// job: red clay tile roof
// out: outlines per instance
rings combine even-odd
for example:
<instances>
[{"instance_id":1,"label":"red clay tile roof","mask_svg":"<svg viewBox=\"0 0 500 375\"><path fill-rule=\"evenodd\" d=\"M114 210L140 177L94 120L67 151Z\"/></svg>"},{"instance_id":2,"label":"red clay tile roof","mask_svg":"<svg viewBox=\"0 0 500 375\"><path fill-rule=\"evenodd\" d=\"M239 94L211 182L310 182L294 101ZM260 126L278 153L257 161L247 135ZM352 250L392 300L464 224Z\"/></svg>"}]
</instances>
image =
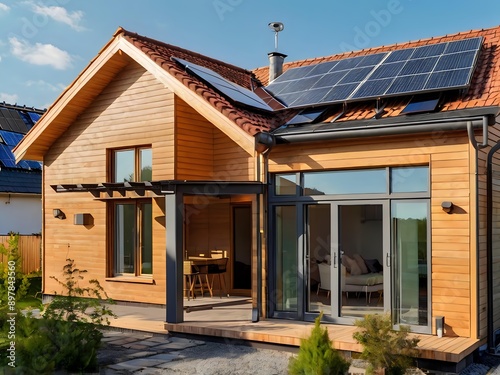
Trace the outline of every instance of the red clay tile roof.
<instances>
[{"instance_id":1,"label":"red clay tile roof","mask_svg":"<svg viewBox=\"0 0 500 375\"><path fill-rule=\"evenodd\" d=\"M264 131L270 131L282 125L295 114L297 110L287 110L268 113L247 108L235 104L195 77L186 72L169 58L177 57L208 68L218 73L227 79L246 88L268 84L268 66L249 71L200 54L196 53L130 32L120 28L116 34L122 33L124 37L187 87L198 94L214 107L251 135ZM448 97L440 112L468 108L488 106L500 106L500 26L489 29L473 30L456 34L405 43L391 45L323 57L285 63L284 70L334 60L426 45L482 36L484 40L470 88L463 96ZM375 113L375 102L349 103L346 107L346 113L336 121L371 119ZM410 96L389 99L382 118L398 116L410 99Z\"/></svg>"}]
</instances>

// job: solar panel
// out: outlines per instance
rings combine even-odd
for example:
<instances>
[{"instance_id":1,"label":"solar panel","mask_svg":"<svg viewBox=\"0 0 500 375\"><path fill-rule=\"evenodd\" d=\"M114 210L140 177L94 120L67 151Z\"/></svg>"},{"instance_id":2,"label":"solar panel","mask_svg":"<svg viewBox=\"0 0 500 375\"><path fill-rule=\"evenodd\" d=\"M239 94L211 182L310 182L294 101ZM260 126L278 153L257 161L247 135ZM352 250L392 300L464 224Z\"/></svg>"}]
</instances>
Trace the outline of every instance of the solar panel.
<instances>
[{"instance_id":1,"label":"solar panel","mask_svg":"<svg viewBox=\"0 0 500 375\"><path fill-rule=\"evenodd\" d=\"M172 59L184 67L185 69L204 81L229 99L235 102L256 108L268 111L273 111L273 109L268 105L258 96L252 91L231 82L212 70L189 62L178 58L172 57ZM312 66L307 68L312 69Z\"/></svg>"},{"instance_id":2,"label":"solar panel","mask_svg":"<svg viewBox=\"0 0 500 375\"><path fill-rule=\"evenodd\" d=\"M0 134L5 141L6 145L12 146L16 146L21 140L23 138L23 134L15 133L7 131L0 131Z\"/></svg>"},{"instance_id":3,"label":"solar panel","mask_svg":"<svg viewBox=\"0 0 500 375\"><path fill-rule=\"evenodd\" d=\"M0 144L0 160L5 167L13 168L17 168L13 155L10 149L7 145Z\"/></svg>"},{"instance_id":4,"label":"solar panel","mask_svg":"<svg viewBox=\"0 0 500 375\"><path fill-rule=\"evenodd\" d=\"M426 100L419 99L411 101L401 112L401 114L410 114L428 112L434 111L439 101L439 98L434 98L430 99L426 99Z\"/></svg>"},{"instance_id":5,"label":"solar panel","mask_svg":"<svg viewBox=\"0 0 500 375\"><path fill-rule=\"evenodd\" d=\"M33 112L28 112L28 114L33 122L35 123L40 119L41 115L37 113Z\"/></svg>"},{"instance_id":6,"label":"solar panel","mask_svg":"<svg viewBox=\"0 0 500 375\"><path fill-rule=\"evenodd\" d=\"M288 70L269 84L265 89L289 108L297 108L313 105L321 105L378 98L390 96L468 88L483 39L478 37L462 40L442 43L338 60Z\"/></svg>"},{"instance_id":7,"label":"solar panel","mask_svg":"<svg viewBox=\"0 0 500 375\"><path fill-rule=\"evenodd\" d=\"M291 125L311 123L315 121L321 116L322 116L326 110L325 106L321 108L305 109L295 116L289 121L285 124L287 126Z\"/></svg>"}]
</instances>

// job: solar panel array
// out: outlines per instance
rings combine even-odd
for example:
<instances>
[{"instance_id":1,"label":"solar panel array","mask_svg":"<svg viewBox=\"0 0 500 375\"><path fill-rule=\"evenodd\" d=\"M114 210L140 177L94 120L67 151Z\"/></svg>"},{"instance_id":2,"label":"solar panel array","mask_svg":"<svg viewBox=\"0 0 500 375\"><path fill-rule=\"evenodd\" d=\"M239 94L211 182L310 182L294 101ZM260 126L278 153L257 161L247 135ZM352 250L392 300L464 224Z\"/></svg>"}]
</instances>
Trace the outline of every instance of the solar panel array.
<instances>
[{"instance_id":1,"label":"solar panel array","mask_svg":"<svg viewBox=\"0 0 500 375\"><path fill-rule=\"evenodd\" d=\"M235 102L237 102L251 107L268 111L274 110L258 96L254 92L236 84L226 79L212 70L172 56L172 59L184 67L188 71L195 75L217 90L223 95Z\"/></svg>"},{"instance_id":2,"label":"solar panel array","mask_svg":"<svg viewBox=\"0 0 500 375\"><path fill-rule=\"evenodd\" d=\"M10 131L0 130L0 163L3 167L10 168L32 170L41 170L42 166L40 162L36 161L28 160L22 160L16 164L14 156L12 150L21 140L23 138L23 134L11 132Z\"/></svg>"},{"instance_id":3,"label":"solar panel array","mask_svg":"<svg viewBox=\"0 0 500 375\"><path fill-rule=\"evenodd\" d=\"M289 108L296 108L401 95L467 88L470 84L475 65L482 43L482 37L467 39L350 58L290 69L286 71L267 86L265 89Z\"/></svg>"}]
</instances>

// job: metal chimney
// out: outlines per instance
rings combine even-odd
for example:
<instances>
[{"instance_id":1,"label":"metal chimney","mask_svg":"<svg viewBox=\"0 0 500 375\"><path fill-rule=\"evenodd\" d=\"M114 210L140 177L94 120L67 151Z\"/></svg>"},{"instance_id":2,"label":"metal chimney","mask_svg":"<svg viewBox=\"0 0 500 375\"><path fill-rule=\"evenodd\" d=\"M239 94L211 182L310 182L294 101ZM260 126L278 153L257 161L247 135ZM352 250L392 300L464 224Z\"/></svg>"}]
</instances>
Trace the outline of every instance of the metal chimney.
<instances>
[{"instance_id":1,"label":"metal chimney","mask_svg":"<svg viewBox=\"0 0 500 375\"><path fill-rule=\"evenodd\" d=\"M283 67L284 59L288 56L277 51L278 49L278 33L284 29L284 24L280 22L272 22L267 25L275 32L275 52L268 53L269 61L269 82L271 82L283 73Z\"/></svg>"}]
</instances>

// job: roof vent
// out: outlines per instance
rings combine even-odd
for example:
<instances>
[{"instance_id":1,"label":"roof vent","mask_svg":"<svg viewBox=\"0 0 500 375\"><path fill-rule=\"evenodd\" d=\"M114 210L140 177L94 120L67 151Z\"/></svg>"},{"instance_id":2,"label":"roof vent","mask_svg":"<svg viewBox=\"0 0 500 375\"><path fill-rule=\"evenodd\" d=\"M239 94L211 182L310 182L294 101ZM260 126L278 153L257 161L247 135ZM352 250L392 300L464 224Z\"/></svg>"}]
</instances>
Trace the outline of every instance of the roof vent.
<instances>
[{"instance_id":1,"label":"roof vent","mask_svg":"<svg viewBox=\"0 0 500 375\"><path fill-rule=\"evenodd\" d=\"M271 82L275 79L282 74L283 70L284 59L288 56L278 52L278 33L284 29L284 24L280 22L272 22L268 24L269 28L275 32L275 51L268 54L270 64L269 67L269 82Z\"/></svg>"}]
</instances>

